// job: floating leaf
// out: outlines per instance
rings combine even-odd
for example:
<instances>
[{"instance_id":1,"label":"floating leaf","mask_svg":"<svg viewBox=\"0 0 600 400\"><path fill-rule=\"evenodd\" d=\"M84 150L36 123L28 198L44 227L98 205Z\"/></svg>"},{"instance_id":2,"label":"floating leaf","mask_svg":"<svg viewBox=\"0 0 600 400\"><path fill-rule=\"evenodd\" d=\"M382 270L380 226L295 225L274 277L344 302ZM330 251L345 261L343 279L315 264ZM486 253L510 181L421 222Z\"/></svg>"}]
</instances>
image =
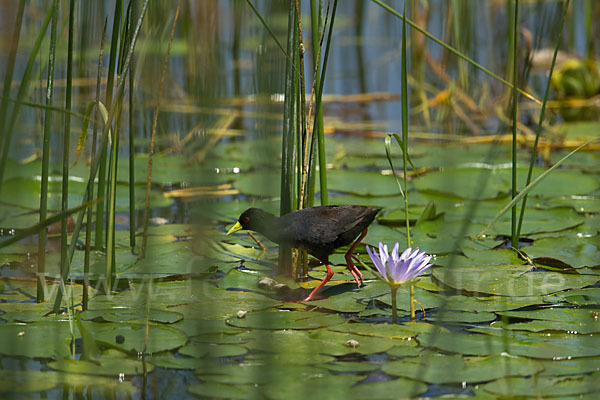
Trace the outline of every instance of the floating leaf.
<instances>
[{"instance_id":1,"label":"floating leaf","mask_svg":"<svg viewBox=\"0 0 600 400\"><path fill-rule=\"evenodd\" d=\"M528 265L514 265L507 265L476 267L453 267L433 268L433 276L445 284L456 289L472 292L506 296L528 296L543 295L567 289L584 287L595 283L600 280L600 276L588 275L569 275L541 270L534 270Z\"/></svg>"},{"instance_id":2,"label":"floating leaf","mask_svg":"<svg viewBox=\"0 0 600 400\"><path fill-rule=\"evenodd\" d=\"M283 329L313 329L343 323L344 319L338 315L306 312L300 311L263 311L261 312L255 312L247 314L244 318L231 318L227 320L227 323L234 326L245 328L278 330Z\"/></svg>"},{"instance_id":3,"label":"floating leaf","mask_svg":"<svg viewBox=\"0 0 600 400\"><path fill-rule=\"evenodd\" d=\"M36 358L64 358L69 356L70 352L70 344L72 339L68 322L37 322L28 324L14 323L0 324L0 354L11 356L18 356Z\"/></svg>"},{"instance_id":4,"label":"floating leaf","mask_svg":"<svg viewBox=\"0 0 600 400\"><path fill-rule=\"evenodd\" d=\"M86 325L98 343L128 352L138 352L144 350L151 353L175 349L182 346L187 342L188 338L183 332L167 326L159 325L150 325L147 347L145 347L145 333L146 329L144 324L121 323L117 325L112 323L100 323L88 322Z\"/></svg>"},{"instance_id":5,"label":"floating leaf","mask_svg":"<svg viewBox=\"0 0 600 400\"><path fill-rule=\"evenodd\" d=\"M88 361L67 359L51 362L47 365L52 369L73 374L102 375L107 376L111 376L118 379L121 373L127 376L140 375L145 372L144 367L141 361L123 358L101 358L95 361ZM150 372L154 370L154 366L150 363L146 363L146 371Z\"/></svg>"},{"instance_id":6,"label":"floating leaf","mask_svg":"<svg viewBox=\"0 0 600 400\"><path fill-rule=\"evenodd\" d=\"M525 332L515 332L506 338L501 335L471 334L464 333L430 334L419 335L418 340L422 345L439 348L445 351L467 355L499 355L507 351L510 355L546 359L566 359L572 357L584 357L600 355L600 337L570 334L540 334Z\"/></svg>"},{"instance_id":7,"label":"floating leaf","mask_svg":"<svg viewBox=\"0 0 600 400\"><path fill-rule=\"evenodd\" d=\"M431 354L424 353L417 358L406 358L399 361L388 362L382 366L383 372L392 375L405 377L436 384L463 382L470 384L489 381L507 376L526 376L533 375L543 369L541 363L522 357L502 356L498 355L483 357L464 357L460 355L453 355Z\"/></svg>"},{"instance_id":8,"label":"floating leaf","mask_svg":"<svg viewBox=\"0 0 600 400\"><path fill-rule=\"evenodd\" d=\"M576 268L580 268L586 266L594 266L600 264L600 253L599 236L589 237L570 238L562 237L537 239L533 244L527 248L527 252L530 257L550 257L555 258Z\"/></svg>"},{"instance_id":9,"label":"floating leaf","mask_svg":"<svg viewBox=\"0 0 600 400\"><path fill-rule=\"evenodd\" d=\"M600 390L600 373L595 373L591 375L574 375L567 377L547 377L543 376L533 380L530 378L519 377L505 378L492 382L486 384L482 386L482 390L498 395L512 397L518 396L541 397L571 396L589 393L598 393Z\"/></svg>"},{"instance_id":10,"label":"floating leaf","mask_svg":"<svg viewBox=\"0 0 600 400\"><path fill-rule=\"evenodd\" d=\"M352 393L351 398L362 399L389 399L391 395L394 398L413 398L423 393L427 390L427 386L422 383L400 378L381 382L377 382L360 384L352 388Z\"/></svg>"}]
</instances>

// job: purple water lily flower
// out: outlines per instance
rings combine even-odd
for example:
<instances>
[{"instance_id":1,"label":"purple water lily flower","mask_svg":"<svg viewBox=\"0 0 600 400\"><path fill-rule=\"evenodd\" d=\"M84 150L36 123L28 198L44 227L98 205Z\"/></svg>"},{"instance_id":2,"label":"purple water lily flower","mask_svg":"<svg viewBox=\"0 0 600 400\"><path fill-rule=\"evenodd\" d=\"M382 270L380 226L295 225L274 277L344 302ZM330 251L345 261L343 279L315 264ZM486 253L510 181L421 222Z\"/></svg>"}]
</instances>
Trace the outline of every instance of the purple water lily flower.
<instances>
[{"instance_id":1,"label":"purple water lily flower","mask_svg":"<svg viewBox=\"0 0 600 400\"><path fill-rule=\"evenodd\" d=\"M416 277L424 272L434 264L428 264L432 257L427 255L425 251L420 252L418 248L412 249L409 246L400 256L398 253L399 244L397 241L390 255L388 252L387 246L380 242L378 255L375 249L372 250L366 245L367 251L373 263L377 269L382 279L393 285L398 285L408 281Z\"/></svg>"}]
</instances>

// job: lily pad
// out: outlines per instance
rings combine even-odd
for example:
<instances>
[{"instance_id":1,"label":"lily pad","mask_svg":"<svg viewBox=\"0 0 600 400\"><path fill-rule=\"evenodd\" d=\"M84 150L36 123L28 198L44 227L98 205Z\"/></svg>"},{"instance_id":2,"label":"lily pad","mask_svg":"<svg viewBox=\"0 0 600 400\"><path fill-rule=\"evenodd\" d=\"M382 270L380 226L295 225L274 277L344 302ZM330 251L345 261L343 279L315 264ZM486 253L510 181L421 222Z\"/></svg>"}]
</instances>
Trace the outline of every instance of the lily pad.
<instances>
[{"instance_id":1,"label":"lily pad","mask_svg":"<svg viewBox=\"0 0 600 400\"><path fill-rule=\"evenodd\" d=\"M72 339L68 322L37 322L28 324L20 323L12 323L0 324L0 354L11 356L18 356L36 358L64 358L69 356L70 352L70 344Z\"/></svg>"},{"instance_id":2,"label":"lily pad","mask_svg":"<svg viewBox=\"0 0 600 400\"><path fill-rule=\"evenodd\" d=\"M85 311L80 314L80 317L84 320L88 320L101 319L107 322L128 322L145 323L146 317L146 309L120 308L116 309L94 309ZM150 309L148 316L149 321L160 323L171 324L184 319L182 314L164 310Z\"/></svg>"},{"instance_id":3,"label":"lily pad","mask_svg":"<svg viewBox=\"0 0 600 400\"><path fill-rule=\"evenodd\" d=\"M594 266L600 264L600 239L597 235L593 237L581 237L571 238L561 237L537 239L533 244L526 249L528 255L533 258L538 257L550 257L558 259L576 268L580 268L586 266Z\"/></svg>"},{"instance_id":4,"label":"lily pad","mask_svg":"<svg viewBox=\"0 0 600 400\"><path fill-rule=\"evenodd\" d=\"M360 384L352 388L352 393L351 398L362 399L389 399L390 395L395 398L413 398L423 393L427 390L427 386L422 383L403 378L396 379L380 382L366 383Z\"/></svg>"},{"instance_id":5,"label":"lily pad","mask_svg":"<svg viewBox=\"0 0 600 400\"><path fill-rule=\"evenodd\" d=\"M383 175L377 172L342 170L334 170L329 172L327 176L328 182L328 189L344 193L357 194L363 196L389 196L399 194L397 185L393 176L387 175Z\"/></svg>"},{"instance_id":6,"label":"lily pad","mask_svg":"<svg viewBox=\"0 0 600 400\"><path fill-rule=\"evenodd\" d=\"M542 334L519 332L513 332L511 336L457 333L432 335L432 334L419 335L418 340L422 345L439 348L445 351L467 355L498 355L507 353L511 355L543 359L566 359L570 357L588 357L600 355L600 337L570 334Z\"/></svg>"},{"instance_id":7,"label":"lily pad","mask_svg":"<svg viewBox=\"0 0 600 400\"><path fill-rule=\"evenodd\" d=\"M368 354L384 352L395 346L401 339L397 339L359 335L351 333L337 332L326 330L305 331L289 330L291 331L259 332L251 332L246 336L252 340L247 345L250 349L284 354L295 354L299 357L305 357L307 361L311 359L311 353L317 353L336 356L342 356L355 353Z\"/></svg>"},{"instance_id":8,"label":"lily pad","mask_svg":"<svg viewBox=\"0 0 600 400\"><path fill-rule=\"evenodd\" d=\"M445 284L456 289L472 292L506 296L528 296L543 295L567 289L584 287L595 283L600 280L600 276L590 275L570 275L540 270L531 271L531 267L527 265L514 265L507 265L476 267L453 267L433 268L433 276Z\"/></svg>"},{"instance_id":9,"label":"lily pad","mask_svg":"<svg viewBox=\"0 0 600 400\"><path fill-rule=\"evenodd\" d=\"M334 314L327 314L298 311L262 311L247 314L244 318L232 318L227 320L228 324L242 328L265 329L277 330L284 329L311 329L340 324L344 322L343 318Z\"/></svg>"},{"instance_id":10,"label":"lily pad","mask_svg":"<svg viewBox=\"0 0 600 400\"><path fill-rule=\"evenodd\" d=\"M489 381L507 376L529 376L543 370L543 366L538 362L522 357L515 357L498 355L483 357L464 357L460 355L425 354L417 358L406 358L400 361L389 362L383 365L382 369L386 374L405 377L436 384L463 382L470 384Z\"/></svg>"},{"instance_id":11,"label":"lily pad","mask_svg":"<svg viewBox=\"0 0 600 400\"><path fill-rule=\"evenodd\" d=\"M180 348L178 351L180 354L196 358L201 358L206 356L215 357L227 357L244 355L248 352L247 348L238 345L226 344L215 344L202 343L198 344L189 344Z\"/></svg>"},{"instance_id":12,"label":"lily pad","mask_svg":"<svg viewBox=\"0 0 600 400\"><path fill-rule=\"evenodd\" d=\"M511 397L522 396L539 398L540 396L545 397L551 397L575 395L590 393L598 393L600 390L600 374L595 373L591 375L574 375L567 377L538 377L535 381L530 378L518 377L505 378L485 384L482 388L486 391L498 395Z\"/></svg>"},{"instance_id":13,"label":"lily pad","mask_svg":"<svg viewBox=\"0 0 600 400\"><path fill-rule=\"evenodd\" d=\"M123 358L101 358L96 361L73 360L67 359L51 362L47 365L53 369L64 372L75 374L99 375L110 376L114 378L119 378L120 374L124 374L125 376L140 375L144 373L144 367L141 361ZM150 372L154 370L154 366L150 363L146 363L146 371Z\"/></svg>"},{"instance_id":14,"label":"lily pad","mask_svg":"<svg viewBox=\"0 0 600 400\"><path fill-rule=\"evenodd\" d=\"M500 173L496 170L480 168L448 168L441 171L433 172L419 177L413 180L415 187L419 190L450 194L465 199L485 199L496 198L502 193L508 192L509 187L508 183L503 179Z\"/></svg>"},{"instance_id":15,"label":"lily pad","mask_svg":"<svg viewBox=\"0 0 600 400\"><path fill-rule=\"evenodd\" d=\"M121 323L117 325L112 323L100 323L88 322L87 326L96 341L104 345L122 350L128 352L139 352L145 349L150 353L175 349L184 345L188 339L186 335L181 331L167 326L159 325L154 325L150 326L147 345L145 345L145 333L146 329L144 324Z\"/></svg>"}]
</instances>

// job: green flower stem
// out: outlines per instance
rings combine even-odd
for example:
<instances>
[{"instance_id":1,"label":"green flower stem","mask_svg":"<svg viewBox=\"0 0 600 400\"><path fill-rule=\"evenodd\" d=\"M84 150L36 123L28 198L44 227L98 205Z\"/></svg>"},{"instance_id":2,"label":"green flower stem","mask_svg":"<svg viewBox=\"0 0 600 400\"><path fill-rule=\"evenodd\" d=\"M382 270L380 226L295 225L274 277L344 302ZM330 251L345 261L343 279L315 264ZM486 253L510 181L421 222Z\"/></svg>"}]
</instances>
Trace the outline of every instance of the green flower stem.
<instances>
[{"instance_id":1,"label":"green flower stem","mask_svg":"<svg viewBox=\"0 0 600 400\"><path fill-rule=\"evenodd\" d=\"M397 291L399 286L397 285L390 285L391 293L392 316L392 323L395 324L397 323Z\"/></svg>"},{"instance_id":2,"label":"green flower stem","mask_svg":"<svg viewBox=\"0 0 600 400\"><path fill-rule=\"evenodd\" d=\"M410 289L410 315L411 321L415 321L415 309L414 302L415 304L414 293L414 285L411 284Z\"/></svg>"}]
</instances>

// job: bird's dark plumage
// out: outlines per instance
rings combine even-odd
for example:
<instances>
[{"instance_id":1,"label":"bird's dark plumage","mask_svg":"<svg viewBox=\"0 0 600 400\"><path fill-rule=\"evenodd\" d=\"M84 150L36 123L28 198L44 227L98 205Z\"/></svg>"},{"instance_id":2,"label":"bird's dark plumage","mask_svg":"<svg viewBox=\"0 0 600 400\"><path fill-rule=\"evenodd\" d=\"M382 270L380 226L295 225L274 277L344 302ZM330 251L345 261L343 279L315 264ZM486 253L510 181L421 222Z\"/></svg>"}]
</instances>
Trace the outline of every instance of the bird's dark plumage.
<instances>
[{"instance_id":1,"label":"bird's dark plumage","mask_svg":"<svg viewBox=\"0 0 600 400\"><path fill-rule=\"evenodd\" d=\"M241 229L253 230L262 234L275 243L288 245L306 251L325 264L329 263L328 257L337 248L350 244L360 235L359 239L351 248L346 255L349 269L358 282L358 276L362 276L351 260L352 252L354 248L366 234L366 230L381 209L355 205L332 205L307 208L277 217L258 208L249 208L239 217L238 222L228 233L231 233Z\"/></svg>"}]
</instances>

